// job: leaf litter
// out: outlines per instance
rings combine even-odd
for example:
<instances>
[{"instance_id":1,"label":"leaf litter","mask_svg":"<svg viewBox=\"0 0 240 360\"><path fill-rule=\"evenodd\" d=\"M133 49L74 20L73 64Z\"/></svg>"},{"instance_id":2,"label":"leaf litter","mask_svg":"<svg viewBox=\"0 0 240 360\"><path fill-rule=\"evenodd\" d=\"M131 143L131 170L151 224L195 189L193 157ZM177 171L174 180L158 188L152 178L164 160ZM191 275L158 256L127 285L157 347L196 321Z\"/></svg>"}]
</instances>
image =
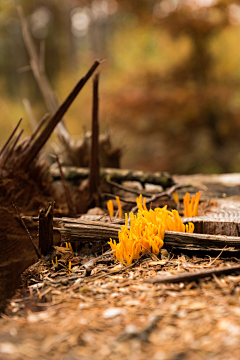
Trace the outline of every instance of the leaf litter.
<instances>
[{"instance_id":1,"label":"leaf litter","mask_svg":"<svg viewBox=\"0 0 240 360\"><path fill-rule=\"evenodd\" d=\"M151 284L146 281L157 276L170 275L209 269L214 260L207 256L203 258L169 254L162 248L159 261L151 259L150 254L144 254L140 260L127 267L118 263L112 254L107 253L96 260L79 258L65 248L59 247L55 252L63 252L62 263L58 260L58 265L41 260L23 273L24 286L9 303L1 321L0 342L0 353L2 359L131 359L237 359L240 349L240 275L214 276L186 283ZM236 265L237 258L216 258L213 266L219 268ZM74 265L70 272L68 266L70 257ZM90 274L88 267L83 264L92 263Z\"/></svg>"},{"instance_id":2,"label":"leaf litter","mask_svg":"<svg viewBox=\"0 0 240 360\"><path fill-rule=\"evenodd\" d=\"M173 283L151 283L151 279L182 274L193 274L203 270L229 268L238 264L238 259L234 257L223 257L224 249L215 257L206 256L202 257L194 255L190 257L185 254L174 254L161 247L158 257L149 251L142 254L140 258L127 265L119 263L111 250L97 257L91 256L80 257L70 248L54 246L48 260L41 259L25 271L22 276L23 286L9 302L1 320L0 341L0 358L8 360L33 359L73 360L78 359L143 359L152 358L153 360L202 359L238 359L240 347L240 276L236 270L229 274L213 274L197 280Z\"/></svg>"}]
</instances>

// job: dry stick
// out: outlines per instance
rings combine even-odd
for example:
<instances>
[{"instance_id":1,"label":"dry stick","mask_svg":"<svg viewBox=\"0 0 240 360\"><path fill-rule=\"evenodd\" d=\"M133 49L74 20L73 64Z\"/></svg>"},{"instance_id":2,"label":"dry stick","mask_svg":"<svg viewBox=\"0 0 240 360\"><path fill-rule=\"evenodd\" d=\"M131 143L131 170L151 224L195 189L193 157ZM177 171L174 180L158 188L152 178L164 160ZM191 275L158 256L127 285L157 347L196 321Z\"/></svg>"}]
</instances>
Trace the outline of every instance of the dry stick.
<instances>
[{"instance_id":1,"label":"dry stick","mask_svg":"<svg viewBox=\"0 0 240 360\"><path fill-rule=\"evenodd\" d=\"M100 256L99 256L88 261L83 265L82 265L78 268L80 269L91 266L93 267L96 261L97 261L103 258L104 256L109 255L110 255L116 252L116 250L109 250L107 251Z\"/></svg>"},{"instance_id":2,"label":"dry stick","mask_svg":"<svg viewBox=\"0 0 240 360\"><path fill-rule=\"evenodd\" d=\"M10 157L11 156L14 149L24 130L22 129L16 138L12 146L8 152L1 165L3 168L4 166L5 165L7 161Z\"/></svg>"},{"instance_id":3,"label":"dry stick","mask_svg":"<svg viewBox=\"0 0 240 360\"><path fill-rule=\"evenodd\" d=\"M32 129L35 129L37 125L37 121L35 116L30 102L28 98L23 98L22 100L23 104L28 116L30 124Z\"/></svg>"},{"instance_id":4,"label":"dry stick","mask_svg":"<svg viewBox=\"0 0 240 360\"><path fill-rule=\"evenodd\" d=\"M130 200L120 197L119 196L119 200L122 202L130 204L136 204L136 201L134 200ZM116 199L116 196L114 194L106 193L102 193L101 195L102 197L106 197Z\"/></svg>"},{"instance_id":5,"label":"dry stick","mask_svg":"<svg viewBox=\"0 0 240 360\"><path fill-rule=\"evenodd\" d=\"M99 101L98 97L99 79L99 74L95 74L93 81L93 94L92 117L92 137L91 156L91 160L89 178L89 190L90 194L89 201L89 206L93 201L95 206L99 206L100 204L98 191L100 175L99 174L99 159L98 155L99 151L98 152L99 132L98 117Z\"/></svg>"},{"instance_id":6,"label":"dry stick","mask_svg":"<svg viewBox=\"0 0 240 360\"><path fill-rule=\"evenodd\" d=\"M41 257L41 256L33 241L32 237L28 229L27 228L27 227L20 214L17 206L12 202L12 204L16 211L21 221L21 222L25 229L33 246L35 251L38 258L39 260Z\"/></svg>"},{"instance_id":7,"label":"dry stick","mask_svg":"<svg viewBox=\"0 0 240 360\"><path fill-rule=\"evenodd\" d=\"M54 96L47 78L43 70L42 57L39 58L30 31L29 31L27 22L23 12L22 6L18 5L17 8L19 16L22 26L22 33L24 42L30 58L30 63L32 70L43 96L46 103L47 107L51 114L54 114L58 106L56 99Z\"/></svg>"},{"instance_id":8,"label":"dry stick","mask_svg":"<svg viewBox=\"0 0 240 360\"><path fill-rule=\"evenodd\" d=\"M220 257L223 252L227 247L227 245L225 245L225 246L214 260L210 262L209 266L208 264L209 268L214 262L218 260L219 257L220 259Z\"/></svg>"},{"instance_id":9,"label":"dry stick","mask_svg":"<svg viewBox=\"0 0 240 360\"><path fill-rule=\"evenodd\" d=\"M92 280L96 280L106 276L110 276L114 274L116 274L120 272L128 270L133 267L139 263L141 259L144 255L141 256L136 260L137 261L131 264L121 268L121 269L110 271L107 273L102 274L90 277L89 277L86 279L90 281Z\"/></svg>"},{"instance_id":10,"label":"dry stick","mask_svg":"<svg viewBox=\"0 0 240 360\"><path fill-rule=\"evenodd\" d=\"M76 209L73 202L70 190L66 181L64 177L64 176L61 165L59 159L58 155L53 156L55 157L58 164L59 169L61 177L62 182L64 187L65 192L66 200L68 207L69 212L69 216L72 217L76 214Z\"/></svg>"},{"instance_id":11,"label":"dry stick","mask_svg":"<svg viewBox=\"0 0 240 360\"><path fill-rule=\"evenodd\" d=\"M153 195L150 199L146 200L146 205L149 204L154 201L160 198L161 197L166 196L170 197L173 192L177 189L182 187L186 185L178 184L174 184L169 190ZM135 212L138 210L138 206L136 206L132 208L131 211L132 212L134 213Z\"/></svg>"},{"instance_id":12,"label":"dry stick","mask_svg":"<svg viewBox=\"0 0 240 360\"><path fill-rule=\"evenodd\" d=\"M43 72L41 73L45 72L45 59L46 45L45 40L42 40L40 43L39 61L39 64L40 70Z\"/></svg>"},{"instance_id":13,"label":"dry stick","mask_svg":"<svg viewBox=\"0 0 240 360\"><path fill-rule=\"evenodd\" d=\"M161 197L165 196L169 196L170 197L173 192L178 188L185 186L186 185L177 184L173 186L168 190L154 195L150 198L151 199L146 200L146 204L148 204L156 200ZM137 202L135 201L122 198L120 198L120 201L131 204L135 204ZM112 198L115 198L115 195L107 193L103 193L102 195ZM131 210L130 212L136 212L138 209L137 205L136 207L135 205Z\"/></svg>"},{"instance_id":14,"label":"dry stick","mask_svg":"<svg viewBox=\"0 0 240 360\"><path fill-rule=\"evenodd\" d=\"M23 128L17 136L9 152L11 152L12 153L20 138L24 130Z\"/></svg>"},{"instance_id":15,"label":"dry stick","mask_svg":"<svg viewBox=\"0 0 240 360\"><path fill-rule=\"evenodd\" d=\"M189 282L194 281L201 278L207 277L214 274L218 275L225 274L230 274L236 271L240 271L240 265L236 265L234 266L221 268L217 268L206 270L199 271L192 273L184 273L171 276L167 276L159 277L152 279L145 280L146 282L151 283L168 283L185 282Z\"/></svg>"},{"instance_id":16,"label":"dry stick","mask_svg":"<svg viewBox=\"0 0 240 360\"><path fill-rule=\"evenodd\" d=\"M44 56L45 50L42 42L40 45L40 55L38 56L31 34L28 28L28 25L21 6L16 7L21 21L22 27L22 34L24 42L30 58L30 62L31 68L37 83L39 87L47 107L52 116L57 110L59 106L58 100L53 91L50 84L45 71L44 60ZM63 137L68 143L70 139L70 136L65 127L62 118L62 122L58 124L57 131L58 135Z\"/></svg>"},{"instance_id":17,"label":"dry stick","mask_svg":"<svg viewBox=\"0 0 240 360\"><path fill-rule=\"evenodd\" d=\"M36 128L32 134L29 140L29 144L31 143L38 133L40 129L46 121L48 119L49 115L47 112L42 118L38 124Z\"/></svg>"},{"instance_id":18,"label":"dry stick","mask_svg":"<svg viewBox=\"0 0 240 360\"><path fill-rule=\"evenodd\" d=\"M60 121L78 94L97 68L101 63L101 60L96 60L91 67L84 77L82 77L75 87L55 113L41 133L37 139L27 148L26 152L22 155L22 159L19 160L22 161L21 166L27 168L31 162L35 159L37 155L48 139L56 126Z\"/></svg>"},{"instance_id":19,"label":"dry stick","mask_svg":"<svg viewBox=\"0 0 240 360\"><path fill-rule=\"evenodd\" d=\"M14 129L10 136L0 151L0 155L2 155L2 154L10 142L17 130L22 120L22 118L21 118Z\"/></svg>"},{"instance_id":20,"label":"dry stick","mask_svg":"<svg viewBox=\"0 0 240 360\"><path fill-rule=\"evenodd\" d=\"M39 214L39 247L41 250L42 255L46 256L48 253L50 249L53 244L53 218L54 204L53 202L49 202L47 208L44 208L40 209Z\"/></svg>"},{"instance_id":21,"label":"dry stick","mask_svg":"<svg viewBox=\"0 0 240 360\"><path fill-rule=\"evenodd\" d=\"M118 188L127 192L139 195L142 194L144 196L148 197L152 197L152 194L148 193L147 192L135 189L132 189L124 186L112 181L107 178L106 177L106 181L108 184Z\"/></svg>"}]
</instances>

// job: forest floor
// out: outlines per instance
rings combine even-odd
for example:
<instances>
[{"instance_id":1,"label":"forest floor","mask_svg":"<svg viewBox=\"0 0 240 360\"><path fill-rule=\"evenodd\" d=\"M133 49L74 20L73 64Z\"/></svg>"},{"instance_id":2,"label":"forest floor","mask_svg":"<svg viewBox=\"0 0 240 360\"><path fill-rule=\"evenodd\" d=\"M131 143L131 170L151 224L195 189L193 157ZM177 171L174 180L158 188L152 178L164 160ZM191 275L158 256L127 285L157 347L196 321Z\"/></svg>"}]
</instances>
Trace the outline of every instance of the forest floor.
<instances>
[{"instance_id":1,"label":"forest floor","mask_svg":"<svg viewBox=\"0 0 240 360\"><path fill-rule=\"evenodd\" d=\"M227 254L224 249L213 255L190 252L169 253L164 247L160 252L159 258L152 254L145 254L128 267L118 263L114 256L109 252L97 258L93 255L82 257L76 256L71 249L63 247L55 247L56 252L60 254L58 262L40 260L25 271L22 277L23 285L9 301L6 309L0 320L0 359L7 360L37 359L42 360L95 360L118 360L122 359L137 360L153 359L160 360L239 359L240 345L240 274L235 271L227 275L212 274L199 280L161 283L154 283L150 280L183 273L189 274L208 269L218 269L239 264L239 259L233 256L227 257L231 250ZM225 180L229 187L217 187L223 192L222 197L230 196L237 201L235 205L227 201L227 209L238 215L240 187L235 184L240 176L218 177L218 182ZM208 176L208 187L213 195L217 185L212 185ZM196 176L196 186L200 186L200 176ZM69 271L69 260L73 266ZM222 211L229 215L223 206Z\"/></svg>"},{"instance_id":2,"label":"forest floor","mask_svg":"<svg viewBox=\"0 0 240 360\"><path fill-rule=\"evenodd\" d=\"M36 359L62 359L66 360L85 359L143 359L151 358L155 360L179 359L238 359L240 348L240 275L214 276L187 283L151 284L146 281L159 275L169 275L206 269L214 267L232 266L239 261L235 258L189 257L185 255L172 255L162 250L162 260L156 261L146 256L130 269L115 263L111 255L97 263L89 277L74 277L74 270L71 274L66 270L57 270L54 265L47 267L42 266L41 262L34 265L27 272L31 285L27 288L18 291L15 297L11 300L0 322L0 357L5 360Z\"/></svg>"}]
</instances>

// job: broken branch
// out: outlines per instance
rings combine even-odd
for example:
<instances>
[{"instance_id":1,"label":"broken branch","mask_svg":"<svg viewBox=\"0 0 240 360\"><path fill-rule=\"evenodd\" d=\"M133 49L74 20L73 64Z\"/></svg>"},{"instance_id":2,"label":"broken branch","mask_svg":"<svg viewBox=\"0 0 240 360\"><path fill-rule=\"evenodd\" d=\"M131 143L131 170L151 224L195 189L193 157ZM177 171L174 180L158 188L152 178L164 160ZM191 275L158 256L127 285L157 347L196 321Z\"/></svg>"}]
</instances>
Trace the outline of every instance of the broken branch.
<instances>
[{"instance_id":1,"label":"broken branch","mask_svg":"<svg viewBox=\"0 0 240 360\"><path fill-rule=\"evenodd\" d=\"M96 60L88 71L85 76L83 76L56 112L50 120L39 136L26 150L22 155L21 164L22 167L28 167L30 163L34 160L39 152L45 144L52 132L56 126L61 120L63 116L66 112L78 94L89 79L93 74L97 67L101 64L101 60Z\"/></svg>"},{"instance_id":2,"label":"broken branch","mask_svg":"<svg viewBox=\"0 0 240 360\"><path fill-rule=\"evenodd\" d=\"M99 78L99 74L96 74L93 81L93 96L92 119L92 138L91 155L91 159L89 177L89 188L90 196L89 203L94 202L94 206L99 206L99 196L98 192L99 182L99 162L98 153L99 155L98 146L99 136L98 113L99 103L98 96Z\"/></svg>"},{"instance_id":3,"label":"broken branch","mask_svg":"<svg viewBox=\"0 0 240 360\"><path fill-rule=\"evenodd\" d=\"M58 164L61 177L62 182L64 187L65 192L66 200L68 207L69 212L69 216L71 216L71 217L76 214L76 209L73 202L70 190L66 181L63 174L61 165L59 159L58 155L53 156L56 158L57 164Z\"/></svg>"},{"instance_id":4,"label":"broken branch","mask_svg":"<svg viewBox=\"0 0 240 360\"><path fill-rule=\"evenodd\" d=\"M22 117L17 124L13 131L4 145L0 151L0 155L2 155L4 151L7 147L13 137L17 130L22 120Z\"/></svg>"},{"instance_id":5,"label":"broken branch","mask_svg":"<svg viewBox=\"0 0 240 360\"><path fill-rule=\"evenodd\" d=\"M189 282L197 280L201 278L207 277L212 275L214 274L216 275L229 274L240 271L240 264L235 266L220 268L214 268L212 269L199 271L191 273L184 273L171 276L167 276L159 277L153 279L145 280L146 282L151 283L168 283L185 282Z\"/></svg>"},{"instance_id":6,"label":"broken branch","mask_svg":"<svg viewBox=\"0 0 240 360\"><path fill-rule=\"evenodd\" d=\"M163 186L163 189L173 185L173 180L171 176L167 173L157 172L153 173L141 171L130 170L126 169L106 168L100 168L100 177L110 178L115 181L138 181L142 183L149 183ZM62 169L63 169L64 177L68 180L86 179L89 175L89 169L85 168L80 168L73 166L63 166ZM59 169L55 165L51 165L50 171L55 181L56 180L60 179ZM174 188L170 188L167 192L163 192L161 196L167 195L170 191L174 192ZM178 185L177 184L177 188L182 186Z\"/></svg>"},{"instance_id":7,"label":"broken branch","mask_svg":"<svg viewBox=\"0 0 240 360\"><path fill-rule=\"evenodd\" d=\"M146 200L146 205L149 204L158 199L161 197L166 196L170 197L173 192L177 189L182 187L184 185L179 184L175 184L168 190L154 195L149 199ZM138 206L134 206L131 210L133 213L137 211L138 210Z\"/></svg>"}]
</instances>

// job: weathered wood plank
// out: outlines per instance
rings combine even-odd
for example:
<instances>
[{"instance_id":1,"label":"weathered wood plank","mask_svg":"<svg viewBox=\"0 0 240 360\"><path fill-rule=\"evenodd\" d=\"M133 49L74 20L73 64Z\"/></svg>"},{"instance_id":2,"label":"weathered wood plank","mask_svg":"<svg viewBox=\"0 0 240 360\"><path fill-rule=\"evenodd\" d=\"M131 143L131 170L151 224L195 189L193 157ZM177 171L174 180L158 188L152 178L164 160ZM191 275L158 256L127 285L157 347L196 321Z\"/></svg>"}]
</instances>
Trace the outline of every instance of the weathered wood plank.
<instances>
[{"instance_id":1,"label":"weathered wood plank","mask_svg":"<svg viewBox=\"0 0 240 360\"><path fill-rule=\"evenodd\" d=\"M78 242L95 241L109 241L109 238L118 239L118 232L120 229L120 225L95 221L91 221L75 220L74 223L62 221L62 228L58 229L62 236L62 241ZM225 247L230 248L240 249L240 237L234 236L215 235L195 233L192 234L186 233L165 231L164 242L165 246L171 246L175 248L181 248L186 247L190 250L190 246L194 246L200 249L219 248L221 249ZM221 224L225 224L222 221Z\"/></svg>"}]
</instances>

